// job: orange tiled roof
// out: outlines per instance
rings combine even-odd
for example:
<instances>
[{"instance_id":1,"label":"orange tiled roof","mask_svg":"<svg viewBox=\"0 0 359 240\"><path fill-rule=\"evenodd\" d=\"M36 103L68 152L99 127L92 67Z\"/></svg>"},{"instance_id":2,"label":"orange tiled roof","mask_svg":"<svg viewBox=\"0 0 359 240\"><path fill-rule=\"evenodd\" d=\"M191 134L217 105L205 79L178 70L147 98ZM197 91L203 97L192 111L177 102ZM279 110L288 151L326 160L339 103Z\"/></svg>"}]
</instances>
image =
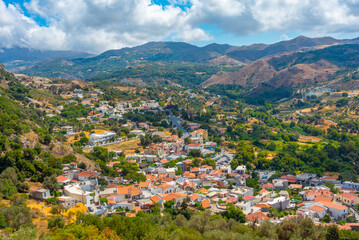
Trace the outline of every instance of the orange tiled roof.
<instances>
[{"instance_id":1,"label":"orange tiled roof","mask_svg":"<svg viewBox=\"0 0 359 240\"><path fill-rule=\"evenodd\" d=\"M85 171L85 172L78 173L78 176L86 177L90 177L92 175L90 173Z\"/></svg>"},{"instance_id":2,"label":"orange tiled roof","mask_svg":"<svg viewBox=\"0 0 359 240\"><path fill-rule=\"evenodd\" d=\"M322 212L326 209L325 208L317 205L313 205L313 206L309 208L312 210L318 212Z\"/></svg>"},{"instance_id":3,"label":"orange tiled roof","mask_svg":"<svg viewBox=\"0 0 359 240\"><path fill-rule=\"evenodd\" d=\"M267 184L263 184L262 187L263 188L269 188L273 189L274 187L275 186L271 183L265 183Z\"/></svg>"},{"instance_id":4,"label":"orange tiled roof","mask_svg":"<svg viewBox=\"0 0 359 240\"><path fill-rule=\"evenodd\" d=\"M201 203L202 207L205 208L205 209L210 207L210 200L208 199L204 199L206 200L202 200Z\"/></svg>"},{"instance_id":5,"label":"orange tiled roof","mask_svg":"<svg viewBox=\"0 0 359 240\"><path fill-rule=\"evenodd\" d=\"M57 177L57 181L59 182L63 182L69 179L61 175Z\"/></svg>"},{"instance_id":6,"label":"orange tiled roof","mask_svg":"<svg viewBox=\"0 0 359 240\"><path fill-rule=\"evenodd\" d=\"M192 194L190 197L191 201L193 201L201 197L203 197L199 194Z\"/></svg>"},{"instance_id":7,"label":"orange tiled roof","mask_svg":"<svg viewBox=\"0 0 359 240\"><path fill-rule=\"evenodd\" d=\"M263 193L268 191L264 188L262 188L259 192L259 193Z\"/></svg>"},{"instance_id":8,"label":"orange tiled roof","mask_svg":"<svg viewBox=\"0 0 359 240\"><path fill-rule=\"evenodd\" d=\"M314 202L332 202L332 197L318 196L316 196Z\"/></svg>"},{"instance_id":9,"label":"orange tiled roof","mask_svg":"<svg viewBox=\"0 0 359 240\"><path fill-rule=\"evenodd\" d=\"M250 195L248 196L243 197L243 200L247 201L255 197L251 195Z\"/></svg>"},{"instance_id":10,"label":"orange tiled roof","mask_svg":"<svg viewBox=\"0 0 359 240\"><path fill-rule=\"evenodd\" d=\"M147 188L150 184L150 182L140 182L139 184L139 188Z\"/></svg>"},{"instance_id":11,"label":"orange tiled roof","mask_svg":"<svg viewBox=\"0 0 359 240\"><path fill-rule=\"evenodd\" d=\"M198 191L206 194L209 193L209 190L205 188L200 188L202 189L198 189Z\"/></svg>"},{"instance_id":12,"label":"orange tiled roof","mask_svg":"<svg viewBox=\"0 0 359 240\"><path fill-rule=\"evenodd\" d=\"M268 204L257 204L255 205L254 206L254 207L263 208L269 208L272 206Z\"/></svg>"},{"instance_id":13,"label":"orange tiled roof","mask_svg":"<svg viewBox=\"0 0 359 240\"><path fill-rule=\"evenodd\" d=\"M330 202L320 202L321 204L329 208L331 208L339 210L343 210L347 209L347 207L342 205L340 205Z\"/></svg>"},{"instance_id":14,"label":"orange tiled roof","mask_svg":"<svg viewBox=\"0 0 359 240\"><path fill-rule=\"evenodd\" d=\"M117 193L118 195L122 195L131 194L133 196L137 196L141 194L142 194L142 192L138 187L134 187L134 185L129 185L131 186L118 186L117 189Z\"/></svg>"},{"instance_id":15,"label":"orange tiled roof","mask_svg":"<svg viewBox=\"0 0 359 240\"><path fill-rule=\"evenodd\" d=\"M352 199L357 199L358 197L358 196L348 193L343 193L341 194L337 195L339 196L347 199L354 200Z\"/></svg>"},{"instance_id":16,"label":"orange tiled roof","mask_svg":"<svg viewBox=\"0 0 359 240\"><path fill-rule=\"evenodd\" d=\"M169 193L171 194L167 194L163 199L164 202L170 201L176 199L180 197L181 196L175 193Z\"/></svg>"},{"instance_id":17,"label":"orange tiled roof","mask_svg":"<svg viewBox=\"0 0 359 240\"><path fill-rule=\"evenodd\" d=\"M161 199L161 198L155 195L150 198L154 203L155 203L159 202Z\"/></svg>"},{"instance_id":18,"label":"orange tiled roof","mask_svg":"<svg viewBox=\"0 0 359 240\"><path fill-rule=\"evenodd\" d=\"M269 220L270 218L266 216L266 215L261 212L255 212L257 213L252 213L247 215L246 218L247 220L252 222L257 221Z\"/></svg>"}]
</instances>

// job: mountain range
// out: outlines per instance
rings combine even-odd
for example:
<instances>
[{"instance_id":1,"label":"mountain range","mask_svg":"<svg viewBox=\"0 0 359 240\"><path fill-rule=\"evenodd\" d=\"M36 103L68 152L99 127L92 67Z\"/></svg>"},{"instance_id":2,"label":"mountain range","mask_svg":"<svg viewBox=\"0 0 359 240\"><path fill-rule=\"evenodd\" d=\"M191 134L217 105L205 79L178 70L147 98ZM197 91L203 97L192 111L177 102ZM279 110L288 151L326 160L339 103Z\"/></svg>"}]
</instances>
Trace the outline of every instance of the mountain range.
<instances>
[{"instance_id":1,"label":"mountain range","mask_svg":"<svg viewBox=\"0 0 359 240\"><path fill-rule=\"evenodd\" d=\"M135 79L145 84L162 85L164 82L184 86L201 86L206 87L217 85L235 84L247 89L248 93L263 94L274 89L296 89L301 86L310 86L323 84L339 76L343 69L350 71L359 66L358 54L359 38L340 40L329 37L313 38L301 36L293 39L272 44L256 44L240 47L216 43L201 47L182 42L150 42L140 46L107 51L97 55L82 53L58 51L38 51L18 48L2 50L0 59L9 70L19 73L46 77L91 80L104 80L109 79L118 81Z\"/></svg>"}]
</instances>

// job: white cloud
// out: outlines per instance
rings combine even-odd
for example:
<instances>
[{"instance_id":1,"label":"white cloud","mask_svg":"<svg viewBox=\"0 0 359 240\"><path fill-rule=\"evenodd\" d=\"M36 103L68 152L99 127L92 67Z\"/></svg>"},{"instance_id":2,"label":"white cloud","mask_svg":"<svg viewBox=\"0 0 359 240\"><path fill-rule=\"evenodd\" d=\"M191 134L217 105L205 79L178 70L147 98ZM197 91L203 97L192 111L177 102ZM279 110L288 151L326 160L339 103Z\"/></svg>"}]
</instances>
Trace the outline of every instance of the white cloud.
<instances>
[{"instance_id":1,"label":"white cloud","mask_svg":"<svg viewBox=\"0 0 359 240\"><path fill-rule=\"evenodd\" d=\"M0 0L0 47L16 45L25 46L41 49L66 49L99 52L109 49L136 45L151 41L157 41L172 38L179 41L186 41L190 42L212 40L212 36L201 27L205 25L215 25L219 29L225 32L240 36L269 31L296 31L311 35L325 35L329 33L359 33L357 25L359 21L359 0L353 0L226 0L170 0L171 4L164 7L155 4L150 0L31 0L23 4L31 16L37 16L46 20L47 26L39 26L31 17L27 17L19 6L12 4L6 5ZM185 8L178 7L185 4Z\"/></svg>"},{"instance_id":2,"label":"white cloud","mask_svg":"<svg viewBox=\"0 0 359 240\"><path fill-rule=\"evenodd\" d=\"M199 28L194 28L196 29L185 29L181 32L175 35L172 39L177 40L182 40L186 42L205 41L211 40L214 38L210 36L205 32L205 31Z\"/></svg>"},{"instance_id":3,"label":"white cloud","mask_svg":"<svg viewBox=\"0 0 359 240\"><path fill-rule=\"evenodd\" d=\"M282 34L280 37L280 41L285 41L290 39L286 34Z\"/></svg>"}]
</instances>

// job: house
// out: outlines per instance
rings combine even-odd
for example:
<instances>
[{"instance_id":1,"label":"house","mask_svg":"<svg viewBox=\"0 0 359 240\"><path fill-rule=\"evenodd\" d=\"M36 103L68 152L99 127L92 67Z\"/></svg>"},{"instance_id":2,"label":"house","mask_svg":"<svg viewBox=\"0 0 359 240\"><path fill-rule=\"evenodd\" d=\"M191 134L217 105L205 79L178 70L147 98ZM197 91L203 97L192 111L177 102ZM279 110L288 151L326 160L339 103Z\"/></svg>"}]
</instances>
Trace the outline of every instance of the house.
<instances>
[{"instance_id":1,"label":"house","mask_svg":"<svg viewBox=\"0 0 359 240\"><path fill-rule=\"evenodd\" d=\"M75 134L73 130L73 127L71 126L64 126L62 127L61 128L61 129L66 131L66 135L69 136L71 136Z\"/></svg>"},{"instance_id":2,"label":"house","mask_svg":"<svg viewBox=\"0 0 359 240\"><path fill-rule=\"evenodd\" d=\"M240 165L235 169L235 173L236 172L240 174L244 174L246 171L246 166L244 165Z\"/></svg>"},{"instance_id":3,"label":"house","mask_svg":"<svg viewBox=\"0 0 359 240\"><path fill-rule=\"evenodd\" d=\"M241 186L231 190L230 192L233 196L234 195L238 197L242 197L243 198L247 196L253 196L254 194L253 188L252 188L245 186Z\"/></svg>"},{"instance_id":4,"label":"house","mask_svg":"<svg viewBox=\"0 0 359 240\"><path fill-rule=\"evenodd\" d=\"M135 201L139 204L138 205L141 209L142 210L147 211L149 210L155 205L151 199L147 198L148 199L139 199Z\"/></svg>"},{"instance_id":5,"label":"house","mask_svg":"<svg viewBox=\"0 0 359 240\"><path fill-rule=\"evenodd\" d=\"M201 203L202 207L205 209L212 207L211 206L210 200L208 199L204 199L206 200L202 200Z\"/></svg>"},{"instance_id":6,"label":"house","mask_svg":"<svg viewBox=\"0 0 359 240\"><path fill-rule=\"evenodd\" d=\"M266 183L262 185L262 188L267 190L270 189L274 189L274 185L271 183Z\"/></svg>"},{"instance_id":7,"label":"house","mask_svg":"<svg viewBox=\"0 0 359 240\"><path fill-rule=\"evenodd\" d=\"M300 184L290 184L289 187L289 189L296 190L302 189L303 186Z\"/></svg>"},{"instance_id":8,"label":"house","mask_svg":"<svg viewBox=\"0 0 359 240\"><path fill-rule=\"evenodd\" d=\"M204 147L205 149L215 151L215 150L217 147L217 143L213 142L206 142Z\"/></svg>"},{"instance_id":9,"label":"house","mask_svg":"<svg viewBox=\"0 0 359 240\"><path fill-rule=\"evenodd\" d=\"M92 175L90 172L84 171L85 172L81 172L77 174L77 179L80 181L88 181Z\"/></svg>"},{"instance_id":10,"label":"house","mask_svg":"<svg viewBox=\"0 0 359 240\"><path fill-rule=\"evenodd\" d=\"M195 194L195 193L189 196L191 200L192 203L199 202L201 202L205 196L200 194Z\"/></svg>"},{"instance_id":11,"label":"house","mask_svg":"<svg viewBox=\"0 0 359 240\"><path fill-rule=\"evenodd\" d=\"M104 144L109 142L110 140L115 138L116 134L115 132L107 132L107 131L101 134L96 134L94 133L90 134L89 144L92 145Z\"/></svg>"},{"instance_id":12,"label":"house","mask_svg":"<svg viewBox=\"0 0 359 240\"><path fill-rule=\"evenodd\" d=\"M355 189L353 190L359 191L359 183L355 183L350 181L346 181L342 184L342 188Z\"/></svg>"},{"instance_id":13,"label":"house","mask_svg":"<svg viewBox=\"0 0 359 240\"><path fill-rule=\"evenodd\" d=\"M61 196L56 199L58 199L58 203L64 206L65 207L69 208L72 207L77 204L77 200L74 199L70 197L65 196Z\"/></svg>"},{"instance_id":14,"label":"house","mask_svg":"<svg viewBox=\"0 0 359 240\"><path fill-rule=\"evenodd\" d=\"M136 130L131 130L129 133L134 135L137 136L145 135L143 131L142 130L134 129Z\"/></svg>"},{"instance_id":15,"label":"house","mask_svg":"<svg viewBox=\"0 0 359 240\"><path fill-rule=\"evenodd\" d=\"M42 200L46 200L46 199L51 197L50 195L50 191L47 189L46 189L39 187L31 187L29 190L29 196L35 199Z\"/></svg>"},{"instance_id":16,"label":"house","mask_svg":"<svg viewBox=\"0 0 359 240\"><path fill-rule=\"evenodd\" d=\"M140 182L138 187L142 190L149 190L150 182Z\"/></svg>"},{"instance_id":17,"label":"house","mask_svg":"<svg viewBox=\"0 0 359 240\"><path fill-rule=\"evenodd\" d=\"M300 174L296 176L296 181L298 184L302 184L306 185L309 184L309 183L312 179L316 177L316 174L308 173L302 173L304 174Z\"/></svg>"},{"instance_id":18,"label":"house","mask_svg":"<svg viewBox=\"0 0 359 240\"><path fill-rule=\"evenodd\" d=\"M65 185L69 183L70 182L72 181L66 177L62 175L61 175L57 177L57 181L59 185Z\"/></svg>"},{"instance_id":19,"label":"house","mask_svg":"<svg viewBox=\"0 0 359 240\"><path fill-rule=\"evenodd\" d=\"M334 184L338 184L341 182L337 180L337 177L331 176L325 176L321 178L322 182L330 182Z\"/></svg>"},{"instance_id":20,"label":"house","mask_svg":"<svg viewBox=\"0 0 359 240\"><path fill-rule=\"evenodd\" d=\"M157 186L160 190L161 193L166 194L173 193L177 190L176 189L174 186L167 184L162 184Z\"/></svg>"},{"instance_id":21,"label":"house","mask_svg":"<svg viewBox=\"0 0 359 240\"><path fill-rule=\"evenodd\" d=\"M347 218L348 212L348 207L341 205L330 202L321 202L321 204L328 208L328 214L329 212L331 216L337 220L343 220Z\"/></svg>"},{"instance_id":22,"label":"house","mask_svg":"<svg viewBox=\"0 0 359 240\"><path fill-rule=\"evenodd\" d=\"M135 200L140 199L142 195L142 191L138 186L138 185L132 185L128 186L118 186L117 189L117 199L114 200L117 202L125 200Z\"/></svg>"},{"instance_id":23,"label":"house","mask_svg":"<svg viewBox=\"0 0 359 240\"><path fill-rule=\"evenodd\" d=\"M197 130L196 130L190 133L190 138L201 138L202 140L203 143L203 140L207 140L208 138L208 131L204 129L199 129ZM188 125L191 126L191 124ZM195 126L197 126L196 124Z\"/></svg>"},{"instance_id":24,"label":"house","mask_svg":"<svg viewBox=\"0 0 359 240\"><path fill-rule=\"evenodd\" d=\"M319 217L317 218L322 219L327 213L327 208L326 208L322 206L316 205L312 205L309 209L313 211L313 213L312 217Z\"/></svg>"},{"instance_id":25,"label":"house","mask_svg":"<svg viewBox=\"0 0 359 240\"><path fill-rule=\"evenodd\" d=\"M290 184L292 184L296 183L297 179L297 178L296 176L288 175L283 175L285 176L281 176L280 179L285 180Z\"/></svg>"},{"instance_id":26,"label":"house","mask_svg":"<svg viewBox=\"0 0 359 240\"><path fill-rule=\"evenodd\" d=\"M79 183L75 184L72 184L64 186L64 195L70 197L79 202L81 202L87 206L92 203L100 201L99 200L98 195L94 192L93 191L89 191L89 185L84 185L84 183Z\"/></svg>"},{"instance_id":27,"label":"house","mask_svg":"<svg viewBox=\"0 0 359 240\"><path fill-rule=\"evenodd\" d=\"M181 204L183 200L187 197L187 195L183 193L172 193L165 195L163 198L163 202L174 201L177 206Z\"/></svg>"},{"instance_id":28,"label":"house","mask_svg":"<svg viewBox=\"0 0 359 240\"><path fill-rule=\"evenodd\" d=\"M290 202L289 198L282 196L280 197L275 198L270 201L267 202L267 204L270 204L272 208L278 209L281 210L285 210L287 209L289 205L289 200Z\"/></svg>"},{"instance_id":29,"label":"house","mask_svg":"<svg viewBox=\"0 0 359 240\"><path fill-rule=\"evenodd\" d=\"M343 194L339 194L335 196L335 198L336 200L345 204L353 206L359 204L359 197L356 195L348 193L341 193Z\"/></svg>"},{"instance_id":30,"label":"house","mask_svg":"<svg viewBox=\"0 0 359 240\"><path fill-rule=\"evenodd\" d=\"M185 146L185 150L188 154L191 150L195 150L197 149L201 151L203 150L203 145L201 144L189 144Z\"/></svg>"},{"instance_id":31,"label":"house","mask_svg":"<svg viewBox=\"0 0 359 240\"><path fill-rule=\"evenodd\" d=\"M261 222L269 220L270 218L263 213L261 212L255 212L257 213L253 213L249 214L245 217L247 222L252 222L261 223Z\"/></svg>"},{"instance_id":32,"label":"house","mask_svg":"<svg viewBox=\"0 0 359 240\"><path fill-rule=\"evenodd\" d=\"M273 181L274 189L277 190L284 190L288 188L288 181L284 179L274 179Z\"/></svg>"},{"instance_id":33,"label":"house","mask_svg":"<svg viewBox=\"0 0 359 240\"><path fill-rule=\"evenodd\" d=\"M157 203L162 204L163 203L162 198L156 195L155 195L151 197L150 196L150 200L155 204Z\"/></svg>"},{"instance_id":34,"label":"house","mask_svg":"<svg viewBox=\"0 0 359 240\"><path fill-rule=\"evenodd\" d=\"M301 197L306 201L314 201L317 196L330 197L332 198L333 194L327 189L313 189L308 191L302 192L300 192Z\"/></svg>"}]
</instances>

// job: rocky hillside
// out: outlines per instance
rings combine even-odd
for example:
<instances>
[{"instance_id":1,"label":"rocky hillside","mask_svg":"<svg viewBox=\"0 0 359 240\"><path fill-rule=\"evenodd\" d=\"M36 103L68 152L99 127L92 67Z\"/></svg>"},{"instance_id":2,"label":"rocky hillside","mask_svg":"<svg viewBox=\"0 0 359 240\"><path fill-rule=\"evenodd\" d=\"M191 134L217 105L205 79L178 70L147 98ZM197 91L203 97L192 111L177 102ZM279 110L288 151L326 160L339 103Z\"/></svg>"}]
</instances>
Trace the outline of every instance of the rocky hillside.
<instances>
[{"instance_id":1,"label":"rocky hillside","mask_svg":"<svg viewBox=\"0 0 359 240\"><path fill-rule=\"evenodd\" d=\"M276 89L291 89L292 92L300 88L313 86L327 83L343 75L344 73L354 71L359 65L359 44L347 44L343 45L338 45L306 52L299 52L277 56L270 58L257 60L234 72L219 72L200 84L205 87L216 85L225 85L232 84L239 85L250 90L249 95L257 95L265 94Z\"/></svg>"}]
</instances>

